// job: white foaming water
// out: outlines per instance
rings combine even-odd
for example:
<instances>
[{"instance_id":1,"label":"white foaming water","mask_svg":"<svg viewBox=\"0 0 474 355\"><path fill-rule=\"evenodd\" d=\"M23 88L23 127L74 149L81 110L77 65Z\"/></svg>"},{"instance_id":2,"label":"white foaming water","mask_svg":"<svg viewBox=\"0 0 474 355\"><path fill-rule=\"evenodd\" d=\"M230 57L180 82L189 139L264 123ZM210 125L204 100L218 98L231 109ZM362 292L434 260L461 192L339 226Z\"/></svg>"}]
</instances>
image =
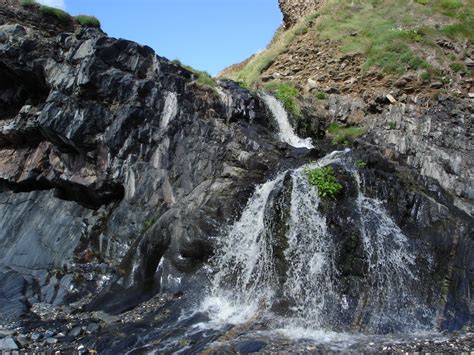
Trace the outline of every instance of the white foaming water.
<instances>
[{"instance_id":1,"label":"white foaming water","mask_svg":"<svg viewBox=\"0 0 474 355\"><path fill-rule=\"evenodd\" d=\"M292 338L309 337L335 339L338 333L330 332L339 326L349 308L347 297L341 290L340 279L335 260L339 248L328 229L326 219L319 210L320 200L316 189L308 183L304 170L336 163L346 168L359 184L360 178L354 169L349 169L345 161L346 152L333 152L316 163L279 174L276 178L258 187L239 218L222 237L213 264L216 273L212 276L209 294L202 305L202 310L208 312L212 325L240 324L262 319L274 331ZM398 329L412 325L418 329L417 321L420 311L425 311L423 304L412 294L416 286L415 257L410 248L409 240L386 212L381 202L364 196L359 185L359 196L354 203L355 215L359 217L360 237L368 267L363 293L358 302L363 304L361 311L353 310L356 318L363 320L365 331L374 332L392 327ZM289 210L286 222L286 246L283 254L286 267L283 283L276 267L275 253L276 237L270 218L278 202L273 198L290 185ZM289 313L284 317L273 312L273 307L282 300L288 305ZM346 335L340 333L340 340L344 341Z\"/></svg>"},{"instance_id":2,"label":"white foaming water","mask_svg":"<svg viewBox=\"0 0 474 355\"><path fill-rule=\"evenodd\" d=\"M424 324L418 319L434 319L434 313L426 307L413 290L417 288L418 275L416 269L415 256L408 239L397 224L387 213L381 201L364 196L360 188L361 180L358 172L353 172L359 185L359 192L357 200L357 207L360 218L360 230L364 247L364 252L368 262L368 271L371 287L367 289L367 299L371 299L371 314L367 326L369 330L390 325L392 327L403 327L405 322L410 322L412 328L419 330L428 330L432 324Z\"/></svg>"},{"instance_id":3,"label":"white foaming water","mask_svg":"<svg viewBox=\"0 0 474 355\"><path fill-rule=\"evenodd\" d=\"M303 170L299 169L292 173L293 182L288 233L287 232L288 247L285 251L285 258L288 263L287 279L284 285L284 294L286 298L292 305L292 310L295 314L289 322L291 327L316 329L323 326L324 313L340 302L335 291L336 270L334 260L336 253L335 245L332 238L327 229L326 220L318 210L320 201L318 195L313 192L313 187L309 185Z\"/></svg>"},{"instance_id":4,"label":"white foaming water","mask_svg":"<svg viewBox=\"0 0 474 355\"><path fill-rule=\"evenodd\" d=\"M260 95L272 113L278 125L279 129L279 136L280 140L294 147L301 148L314 149L311 138L302 139L295 134L294 130L289 121L288 115L281 102L271 95L265 93L261 93Z\"/></svg>"},{"instance_id":5,"label":"white foaming water","mask_svg":"<svg viewBox=\"0 0 474 355\"><path fill-rule=\"evenodd\" d=\"M203 310L211 311L213 323L243 323L256 315L259 309L273 295L272 286L274 282L271 241L267 239L264 217L267 203L270 194L277 185L283 181L284 175L280 174L277 178L258 187L245 208L240 219L230 228L225 237L221 239L216 258L218 272L213 276L210 294L202 305ZM234 285L231 289L226 288L228 284Z\"/></svg>"}]
</instances>

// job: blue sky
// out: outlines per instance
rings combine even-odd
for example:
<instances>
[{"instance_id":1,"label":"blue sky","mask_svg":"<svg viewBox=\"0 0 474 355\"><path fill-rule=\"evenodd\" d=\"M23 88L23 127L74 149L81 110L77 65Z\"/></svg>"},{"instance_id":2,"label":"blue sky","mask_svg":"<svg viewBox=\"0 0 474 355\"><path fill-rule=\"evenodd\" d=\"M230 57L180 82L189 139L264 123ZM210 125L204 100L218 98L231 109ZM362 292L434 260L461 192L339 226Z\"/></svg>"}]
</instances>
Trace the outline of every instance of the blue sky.
<instances>
[{"instance_id":1,"label":"blue sky","mask_svg":"<svg viewBox=\"0 0 474 355\"><path fill-rule=\"evenodd\" d=\"M103 30L111 36L129 39L154 48L159 55L172 59L177 59L198 69L205 70L214 75L226 67L244 60L252 54L265 48L270 41L275 31L282 21L277 0L40 0L40 2L65 9L73 15L83 14L94 15L100 19Z\"/></svg>"}]
</instances>

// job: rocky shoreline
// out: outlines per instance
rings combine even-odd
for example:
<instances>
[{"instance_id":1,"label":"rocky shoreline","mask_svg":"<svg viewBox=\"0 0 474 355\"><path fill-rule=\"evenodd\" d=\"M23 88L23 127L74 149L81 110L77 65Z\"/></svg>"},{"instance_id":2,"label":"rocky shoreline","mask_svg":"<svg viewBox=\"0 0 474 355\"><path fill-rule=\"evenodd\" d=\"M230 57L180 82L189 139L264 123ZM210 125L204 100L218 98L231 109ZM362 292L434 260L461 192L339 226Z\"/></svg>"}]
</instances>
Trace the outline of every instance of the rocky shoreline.
<instances>
[{"instance_id":1,"label":"rocky shoreline","mask_svg":"<svg viewBox=\"0 0 474 355\"><path fill-rule=\"evenodd\" d=\"M383 340L372 335L338 350L369 353L414 352L473 352L472 299L474 248L473 222L474 160L472 100L443 97L429 107L409 96L394 102L386 95L364 99L333 93L313 107L308 102L301 117L284 117L288 127L313 141L315 149L296 148L282 141L276 114L258 93L229 80L220 80L211 85L200 84L196 73L155 54L151 48L105 35L100 29L62 23L10 0L0 1L0 213L0 351L63 353L141 353L149 351L195 353L225 353L258 351L266 353L316 353L333 351L339 340L325 344L306 339L297 341L260 334L269 330L264 322L204 329L196 326L210 321L197 304L210 282L207 273L228 226L239 220L256 187L286 172L280 188L268 193L260 222L273 232L261 234L269 239L273 259L268 263L284 282L285 252L293 183L289 172L338 151L351 151L348 160L330 163L343 191L335 198L317 204L325 230L334 240L333 266L340 282L333 288L345 302L333 329L343 334L368 331L372 314L373 281L370 266L378 267L376 254L365 253L366 224L376 228L388 220L387 251L398 247L389 243L397 236L410 255L402 255L385 269L382 279L401 264L421 271L412 290L422 299L434 328L448 332L440 338ZM325 136L329 124L359 124L363 118L367 134L351 141L335 142ZM360 196L384 206L372 220L363 222ZM279 312L291 313L291 302L281 299Z\"/></svg>"}]
</instances>

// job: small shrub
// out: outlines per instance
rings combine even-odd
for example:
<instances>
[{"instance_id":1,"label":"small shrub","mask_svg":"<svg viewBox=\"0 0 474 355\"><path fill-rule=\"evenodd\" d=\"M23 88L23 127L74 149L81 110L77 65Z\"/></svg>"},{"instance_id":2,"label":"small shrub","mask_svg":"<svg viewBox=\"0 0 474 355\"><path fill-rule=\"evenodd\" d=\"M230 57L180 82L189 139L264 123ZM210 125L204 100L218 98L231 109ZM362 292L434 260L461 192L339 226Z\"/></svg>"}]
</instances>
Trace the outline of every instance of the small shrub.
<instances>
[{"instance_id":1,"label":"small shrub","mask_svg":"<svg viewBox=\"0 0 474 355\"><path fill-rule=\"evenodd\" d=\"M193 73L195 76L194 82L200 85L209 87L213 88L217 86L217 85L216 81L212 78L210 74L204 71L198 70L194 68L191 66L183 64L180 60L176 59L170 62L174 64L180 66Z\"/></svg>"},{"instance_id":2,"label":"small shrub","mask_svg":"<svg viewBox=\"0 0 474 355\"><path fill-rule=\"evenodd\" d=\"M396 122L394 121L390 121L389 124L389 128L390 130L394 130L396 127Z\"/></svg>"},{"instance_id":3,"label":"small shrub","mask_svg":"<svg viewBox=\"0 0 474 355\"><path fill-rule=\"evenodd\" d=\"M214 79L206 72L199 72L197 75L197 80L196 78L195 82L201 85L211 87L213 88L217 85Z\"/></svg>"},{"instance_id":4,"label":"small shrub","mask_svg":"<svg viewBox=\"0 0 474 355\"><path fill-rule=\"evenodd\" d=\"M327 94L325 92L319 91L320 92L316 93L316 98L320 100L323 100L327 98Z\"/></svg>"},{"instance_id":5,"label":"small shrub","mask_svg":"<svg viewBox=\"0 0 474 355\"><path fill-rule=\"evenodd\" d=\"M344 188L337 180L334 174L334 169L330 166L325 166L325 167L313 169L308 169L304 171L306 175L309 183L317 188L321 198L333 198Z\"/></svg>"},{"instance_id":6,"label":"small shrub","mask_svg":"<svg viewBox=\"0 0 474 355\"><path fill-rule=\"evenodd\" d=\"M425 81L430 81L431 79L431 75L429 71L423 71L425 72L421 73L421 80L427 82Z\"/></svg>"},{"instance_id":7,"label":"small shrub","mask_svg":"<svg viewBox=\"0 0 474 355\"><path fill-rule=\"evenodd\" d=\"M423 33L416 29L405 29L407 30L403 30L399 31L401 37L405 37L408 40L414 42L422 42L423 40Z\"/></svg>"},{"instance_id":8,"label":"small shrub","mask_svg":"<svg viewBox=\"0 0 474 355\"><path fill-rule=\"evenodd\" d=\"M101 25L99 20L95 17L93 16L79 15L74 18L83 26L89 27L93 27L100 28Z\"/></svg>"},{"instance_id":9,"label":"small shrub","mask_svg":"<svg viewBox=\"0 0 474 355\"><path fill-rule=\"evenodd\" d=\"M454 62L450 64L450 68L455 72L459 72L464 71L465 68L463 64L458 62Z\"/></svg>"},{"instance_id":10,"label":"small shrub","mask_svg":"<svg viewBox=\"0 0 474 355\"><path fill-rule=\"evenodd\" d=\"M279 101L281 101L286 110L292 114L297 117L301 116L301 107L298 100L299 92L297 88L293 84L284 82L274 82L267 84L264 88L268 91L273 92Z\"/></svg>"},{"instance_id":11,"label":"small shrub","mask_svg":"<svg viewBox=\"0 0 474 355\"><path fill-rule=\"evenodd\" d=\"M236 83L242 88L249 90L250 90L250 88L246 82L244 81L237 81Z\"/></svg>"},{"instance_id":12,"label":"small shrub","mask_svg":"<svg viewBox=\"0 0 474 355\"><path fill-rule=\"evenodd\" d=\"M368 166L367 165L363 160L358 160L355 162L355 166L359 169L364 169Z\"/></svg>"},{"instance_id":13,"label":"small shrub","mask_svg":"<svg viewBox=\"0 0 474 355\"><path fill-rule=\"evenodd\" d=\"M461 6L462 8L462 2L459 0L442 0L440 3L440 7L445 10L449 11L450 10L455 10L460 8Z\"/></svg>"},{"instance_id":14,"label":"small shrub","mask_svg":"<svg viewBox=\"0 0 474 355\"><path fill-rule=\"evenodd\" d=\"M296 35L302 35L308 33L308 27L302 27L300 28L296 31L295 32Z\"/></svg>"},{"instance_id":15,"label":"small shrub","mask_svg":"<svg viewBox=\"0 0 474 355\"><path fill-rule=\"evenodd\" d=\"M29 7L38 6L38 5L35 0L21 0L20 2L21 6L25 7Z\"/></svg>"},{"instance_id":16,"label":"small shrub","mask_svg":"<svg viewBox=\"0 0 474 355\"><path fill-rule=\"evenodd\" d=\"M366 132L364 128L356 127L345 127L333 122L329 125L328 130L329 135L333 138L333 144L346 144L356 138L361 136L365 134Z\"/></svg>"},{"instance_id":17,"label":"small shrub","mask_svg":"<svg viewBox=\"0 0 474 355\"><path fill-rule=\"evenodd\" d=\"M429 0L415 0L415 2L420 4L423 5L427 5L429 2Z\"/></svg>"},{"instance_id":18,"label":"small shrub","mask_svg":"<svg viewBox=\"0 0 474 355\"><path fill-rule=\"evenodd\" d=\"M157 216L154 216L145 220L143 223L143 231L146 231L152 227L158 220L160 216L159 215L155 215Z\"/></svg>"},{"instance_id":19,"label":"small shrub","mask_svg":"<svg viewBox=\"0 0 474 355\"><path fill-rule=\"evenodd\" d=\"M56 18L60 21L64 23L70 22L72 18L70 14L60 9L43 5L40 5L40 10L43 15L52 16Z\"/></svg>"}]
</instances>

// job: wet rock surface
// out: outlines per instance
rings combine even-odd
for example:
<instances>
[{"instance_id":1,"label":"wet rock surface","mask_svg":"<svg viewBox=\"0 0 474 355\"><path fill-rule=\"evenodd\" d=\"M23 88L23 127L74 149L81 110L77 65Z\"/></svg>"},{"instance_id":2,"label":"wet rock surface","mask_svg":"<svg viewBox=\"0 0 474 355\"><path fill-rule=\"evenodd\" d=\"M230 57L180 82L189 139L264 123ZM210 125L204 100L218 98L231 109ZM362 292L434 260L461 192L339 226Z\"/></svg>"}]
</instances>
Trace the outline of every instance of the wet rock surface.
<instances>
[{"instance_id":1,"label":"wet rock surface","mask_svg":"<svg viewBox=\"0 0 474 355\"><path fill-rule=\"evenodd\" d=\"M201 312L182 318L182 311L198 307L198 296L207 282L202 268L213 254L215 241L225 226L237 219L255 187L277 173L320 157L334 147L329 141L319 141L314 151L296 150L278 141L273 117L259 97L230 81L219 82L216 89L197 85L194 74L156 55L151 49L126 40L110 38L96 29L50 23L39 26L39 15L14 6L12 1L2 1L0 7L0 350L48 351L117 353L127 350L137 353L147 351L224 352L323 352L332 348L311 342L240 336L237 327L191 331L194 325L209 320ZM467 104L444 102L424 115L422 119L405 120L415 108L382 109L379 120L369 123L369 141L377 146L358 145L354 153L368 165L362 172L368 194L385 202L391 214L409 236L429 248L435 255L433 303L436 307L438 329L463 329L468 333L440 341L393 343L363 347L368 352L450 349L458 352L472 347L471 315L474 268L472 212L472 150L470 116L465 115ZM359 279L366 269L360 251L360 242L351 223L350 203L355 199L354 181L338 169L338 177L344 181L345 195L325 208L332 230L341 246L338 257L339 266L355 301L364 285ZM352 117L346 113L365 111L364 103L340 100L330 103L334 109L326 118L307 113L309 123L299 122L298 130L316 139L324 136L322 120ZM285 235L289 184L275 198L276 234ZM280 253L276 266L283 280L285 272L284 256ZM220 349L209 344L224 338L227 343ZM274 253L286 246L283 236ZM393 120L397 129L383 128ZM436 139L450 131L444 140Z\"/></svg>"},{"instance_id":2,"label":"wet rock surface","mask_svg":"<svg viewBox=\"0 0 474 355\"><path fill-rule=\"evenodd\" d=\"M251 192L253 184L263 180L291 151L275 141L267 110L256 96L230 83L223 83L220 93L232 99L226 102L215 90L194 84L194 74L156 55L151 49L132 42L106 37L100 30L80 27L71 32L57 26L57 34L32 26L21 8L16 11L6 5L1 11L0 63L2 68L5 101L13 104L3 106L0 115L0 203L2 226L0 234L0 268L9 290L3 297L18 305L5 311L17 316L28 311L29 303L44 302L58 305L76 301L101 290L106 283L115 282L116 288L148 283L157 291L161 286L152 280L161 258L165 257L177 272L191 272L212 254L209 240L227 220L234 218L239 207Z\"/></svg>"}]
</instances>

